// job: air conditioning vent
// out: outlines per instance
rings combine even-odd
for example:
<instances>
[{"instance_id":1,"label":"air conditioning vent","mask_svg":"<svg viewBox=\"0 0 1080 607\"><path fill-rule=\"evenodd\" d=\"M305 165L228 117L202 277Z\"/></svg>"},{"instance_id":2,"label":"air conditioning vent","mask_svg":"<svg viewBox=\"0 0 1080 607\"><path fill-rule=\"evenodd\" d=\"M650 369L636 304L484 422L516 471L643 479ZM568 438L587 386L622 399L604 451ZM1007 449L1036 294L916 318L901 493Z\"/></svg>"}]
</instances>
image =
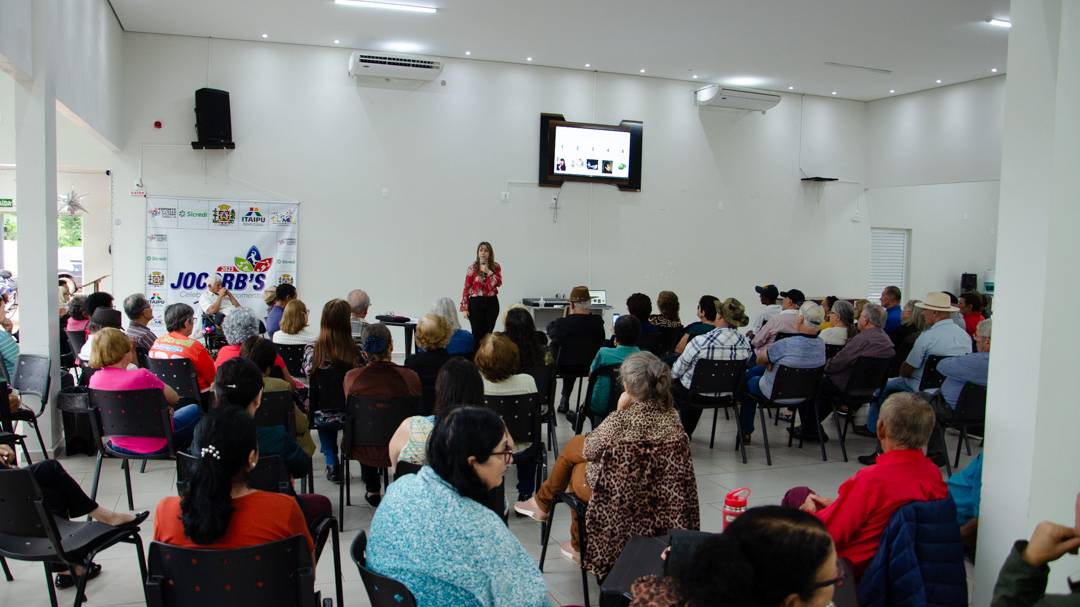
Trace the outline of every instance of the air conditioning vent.
<instances>
[{"instance_id":1,"label":"air conditioning vent","mask_svg":"<svg viewBox=\"0 0 1080 607\"><path fill-rule=\"evenodd\" d=\"M358 60L361 64L382 65L415 68L441 70L441 63L437 61L414 58L397 57L381 55L372 55L362 54L358 56Z\"/></svg>"},{"instance_id":2,"label":"air conditioning vent","mask_svg":"<svg viewBox=\"0 0 1080 607\"><path fill-rule=\"evenodd\" d=\"M442 71L443 63L439 60L427 57L398 54L379 53L368 51L357 51L350 54L349 69L349 75L356 77L368 77L397 80L416 80L423 81L435 79Z\"/></svg>"},{"instance_id":3,"label":"air conditioning vent","mask_svg":"<svg viewBox=\"0 0 1080 607\"><path fill-rule=\"evenodd\" d=\"M736 89L713 84L695 91L695 105L706 107L708 106L757 111L763 112L776 106L782 100L779 94L743 89Z\"/></svg>"}]
</instances>

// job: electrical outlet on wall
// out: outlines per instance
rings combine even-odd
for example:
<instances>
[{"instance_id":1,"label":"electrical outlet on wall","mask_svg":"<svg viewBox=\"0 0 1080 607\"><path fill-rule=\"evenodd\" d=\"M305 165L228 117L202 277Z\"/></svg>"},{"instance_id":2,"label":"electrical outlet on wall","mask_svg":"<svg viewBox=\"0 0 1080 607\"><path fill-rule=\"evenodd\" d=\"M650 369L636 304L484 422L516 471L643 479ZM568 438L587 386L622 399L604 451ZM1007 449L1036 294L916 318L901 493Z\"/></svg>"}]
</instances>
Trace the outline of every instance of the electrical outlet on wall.
<instances>
[{"instance_id":1,"label":"electrical outlet on wall","mask_svg":"<svg viewBox=\"0 0 1080 607\"><path fill-rule=\"evenodd\" d=\"M505 202L510 200L511 196L509 191L502 191L500 194L500 199Z\"/></svg>"}]
</instances>

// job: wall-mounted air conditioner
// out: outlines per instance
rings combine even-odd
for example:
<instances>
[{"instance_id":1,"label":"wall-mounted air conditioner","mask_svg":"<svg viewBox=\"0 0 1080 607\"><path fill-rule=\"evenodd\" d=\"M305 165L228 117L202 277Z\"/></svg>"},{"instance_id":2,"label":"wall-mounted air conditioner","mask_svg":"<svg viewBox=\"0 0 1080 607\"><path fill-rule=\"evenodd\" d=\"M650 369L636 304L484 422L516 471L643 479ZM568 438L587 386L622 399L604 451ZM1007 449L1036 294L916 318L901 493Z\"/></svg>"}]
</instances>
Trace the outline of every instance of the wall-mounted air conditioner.
<instances>
[{"instance_id":1,"label":"wall-mounted air conditioner","mask_svg":"<svg viewBox=\"0 0 1080 607\"><path fill-rule=\"evenodd\" d=\"M392 80L430 81L439 76L443 68L443 63L437 59L419 56L369 51L353 51L350 56L348 70L350 76L378 78Z\"/></svg>"},{"instance_id":2,"label":"wall-mounted air conditioner","mask_svg":"<svg viewBox=\"0 0 1080 607\"><path fill-rule=\"evenodd\" d=\"M781 96L773 93L732 88L714 84L695 91L695 104L699 106L729 108L764 112L776 106L781 101Z\"/></svg>"}]
</instances>

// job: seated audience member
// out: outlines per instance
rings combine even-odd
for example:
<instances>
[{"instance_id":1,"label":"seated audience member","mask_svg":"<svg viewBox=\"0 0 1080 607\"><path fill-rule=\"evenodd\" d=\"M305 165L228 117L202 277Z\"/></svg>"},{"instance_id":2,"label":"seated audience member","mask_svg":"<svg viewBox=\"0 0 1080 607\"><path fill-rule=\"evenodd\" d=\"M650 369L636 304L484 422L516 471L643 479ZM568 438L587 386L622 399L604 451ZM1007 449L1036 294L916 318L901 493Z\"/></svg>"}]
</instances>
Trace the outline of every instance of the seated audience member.
<instances>
[{"instance_id":1,"label":"seated audience member","mask_svg":"<svg viewBox=\"0 0 1080 607\"><path fill-rule=\"evenodd\" d=\"M1067 553L1075 554L1080 547L1080 496L1078 496L1075 508L1076 512L1074 526L1061 525L1045 521L1037 525L1029 541L1019 540L1015 543L1000 571L994 589L991 607L1017 607L1021 606L1066 607L1080 604L1080 597L1074 592L1069 595L1047 595L1046 588L1050 570L1048 564L1057 560Z\"/></svg>"},{"instance_id":2,"label":"seated audience member","mask_svg":"<svg viewBox=\"0 0 1080 607\"><path fill-rule=\"evenodd\" d=\"M183 450L189 446L195 426L201 415L199 404L188 404L173 411L179 400L177 393L147 369L129 368L135 357L130 340L121 330L112 327L103 329L96 334L93 350L90 357L90 366L98 370L90 376L89 389L113 391L156 389L162 390L172 413L172 429L173 445L176 450ZM113 449L119 453L144 454L167 452L167 441L163 438L111 437L110 442Z\"/></svg>"},{"instance_id":3,"label":"seated audience member","mask_svg":"<svg viewBox=\"0 0 1080 607\"><path fill-rule=\"evenodd\" d=\"M500 334L494 333L486 336L480 342L474 361L483 379L485 396L511 396L537 393L536 383L531 375L519 372L520 366L520 357L517 346L508 338ZM519 501L527 499L535 491L535 476L539 460L530 437L514 437L516 441L514 459L518 469L518 477L517 488Z\"/></svg>"},{"instance_id":4,"label":"seated audience member","mask_svg":"<svg viewBox=\"0 0 1080 607\"><path fill-rule=\"evenodd\" d=\"M571 290L565 316L556 320L549 324L546 331L550 339L550 344L558 362L558 350L565 345L593 342L597 347L602 344L605 338L604 322L602 316L591 314L589 290L586 286L576 286ZM564 379L558 411L565 413L569 407L569 401L575 382Z\"/></svg>"},{"instance_id":5,"label":"seated audience member","mask_svg":"<svg viewBox=\"0 0 1080 607\"><path fill-rule=\"evenodd\" d=\"M901 325L888 335L893 342L895 347L899 347L903 344L912 345L917 337L925 328L925 320L922 314L917 312L915 307L921 300L910 300L904 304L901 314Z\"/></svg>"},{"instance_id":6,"label":"seated audience member","mask_svg":"<svg viewBox=\"0 0 1080 607\"><path fill-rule=\"evenodd\" d=\"M87 296L86 301L86 311L87 317L92 319L95 311L100 308L114 309L114 299L112 295L106 292L98 291Z\"/></svg>"},{"instance_id":7,"label":"seated audience member","mask_svg":"<svg viewBox=\"0 0 1080 607\"><path fill-rule=\"evenodd\" d=\"M825 343L818 337L819 327L823 319L821 306L813 302L805 302L795 316L795 335L776 342L758 351L756 361L758 365L748 370L746 374L747 388L749 393L760 397L771 398L774 381L780 366L803 369L809 369L826 366ZM743 436L743 441L748 443L754 430L754 419L757 408L756 401L750 398L745 398L740 410L740 425Z\"/></svg>"},{"instance_id":8,"label":"seated audience member","mask_svg":"<svg viewBox=\"0 0 1080 607\"><path fill-rule=\"evenodd\" d=\"M351 307L347 301L342 299L333 299L324 304L320 320L320 331L318 339L311 348L305 350L305 370L313 386L319 381L316 375L336 370L343 374L364 364L359 348L353 340L350 327ZM338 434L345 419L344 414L339 412L326 412L315 409L313 413L313 418L317 426L320 448L325 460L327 479L333 482L341 482L341 468L338 456ZM312 407L318 405L313 399Z\"/></svg>"},{"instance_id":9,"label":"seated audience member","mask_svg":"<svg viewBox=\"0 0 1080 607\"><path fill-rule=\"evenodd\" d=\"M499 417L489 409L468 406L454 409L439 420L430 437L427 449L427 464L416 474L406 476L391 483L384 500L373 516L366 553L369 569L403 583L415 597L418 605L500 605L520 607L547 606L545 582L533 559L497 514L486 506L489 491L500 486L513 454L512 441Z\"/></svg>"},{"instance_id":10,"label":"seated audience member","mask_svg":"<svg viewBox=\"0 0 1080 607\"><path fill-rule=\"evenodd\" d=\"M861 576L877 552L881 536L893 515L899 508L913 501L932 501L947 498L947 490L937 466L924 454L935 420L933 410L924 399L913 393L895 393L884 403L876 428L883 451L876 464L858 471L841 485L835 499L822 497L803 487L792 489L785 495L782 505L797 507L814 514L824 523L835 543L838 556L851 561L856 577Z\"/></svg>"},{"instance_id":11,"label":"seated audience member","mask_svg":"<svg viewBox=\"0 0 1080 607\"><path fill-rule=\"evenodd\" d=\"M865 306L857 324L858 333L848 341L840 351L826 363L818 395L818 418L814 424L814 403L811 399L799 405L799 418L802 424L793 430L794 438L814 442L818 440L818 426L831 412L831 403L846 387L856 363L860 357L892 359L895 352L890 338L883 330L886 319L886 312L883 307L872 303Z\"/></svg>"},{"instance_id":12,"label":"seated audience member","mask_svg":"<svg viewBox=\"0 0 1080 607\"><path fill-rule=\"evenodd\" d=\"M618 318L614 326L613 347L602 347L598 351L591 364L590 373L595 371L602 366L621 365L628 356L641 351L637 345L640 334L641 326L637 318L631 315L623 315ZM610 394L612 389L610 379L606 377L599 377L589 398L589 407L591 411L594 426L599 424L611 411L609 407Z\"/></svg>"},{"instance_id":13,"label":"seated audience member","mask_svg":"<svg viewBox=\"0 0 1080 607\"><path fill-rule=\"evenodd\" d=\"M959 297L952 293L945 291L944 293L948 296L951 305L957 309L950 315L951 320L966 332L967 329L965 321L959 308Z\"/></svg>"},{"instance_id":14,"label":"seated audience member","mask_svg":"<svg viewBox=\"0 0 1080 607\"><path fill-rule=\"evenodd\" d=\"M955 472L946 479L948 492L956 507L957 523L960 527L961 540L965 547L965 552L974 560L981 500L981 484L983 452L980 452L961 470Z\"/></svg>"},{"instance_id":15,"label":"seated audience member","mask_svg":"<svg viewBox=\"0 0 1080 607\"><path fill-rule=\"evenodd\" d=\"M264 304L266 307L266 313L268 314L273 306L274 301L276 298L276 286L268 286L263 290L262 297Z\"/></svg>"},{"instance_id":16,"label":"seated audience member","mask_svg":"<svg viewBox=\"0 0 1080 607\"><path fill-rule=\"evenodd\" d=\"M0 328L0 359L2 359L4 370L9 381L14 380L17 370L17 366L19 354L19 344L7 329ZM66 340L66 336L61 336L62 340Z\"/></svg>"},{"instance_id":17,"label":"seated audience member","mask_svg":"<svg viewBox=\"0 0 1080 607\"><path fill-rule=\"evenodd\" d=\"M941 395L951 410L955 410L960 393L965 383L971 383L983 386L987 386L991 341L992 319L984 319L978 323L974 334L977 352L955 356L942 360L937 367L938 372L946 377L940 389Z\"/></svg>"},{"instance_id":18,"label":"seated audience member","mask_svg":"<svg viewBox=\"0 0 1080 607\"><path fill-rule=\"evenodd\" d=\"M762 306L762 310L750 325L748 336L752 338L775 316L779 314L782 310L782 306L777 303L780 296L778 289L775 285L766 285L762 286L755 286L755 290L759 295L759 300Z\"/></svg>"},{"instance_id":19,"label":"seated audience member","mask_svg":"<svg viewBox=\"0 0 1080 607\"><path fill-rule=\"evenodd\" d=\"M723 302L715 304L713 310L712 331L693 338L672 367L671 373L672 377L672 393L678 408L683 427L688 435L692 437L702 413L701 409L688 405L691 396L689 391L698 360L748 360L753 354L749 340L737 330L746 325L748 321L743 304L734 298L729 298Z\"/></svg>"},{"instance_id":20,"label":"seated audience member","mask_svg":"<svg viewBox=\"0 0 1080 607\"><path fill-rule=\"evenodd\" d=\"M516 503L514 508L516 512L542 522L549 518L555 493L569 490L582 501L589 501L597 481L603 472L599 463L604 452L616 445L635 442L660 442L674 439L683 434L683 429L671 398L671 377L669 368L653 354L640 351L627 358L620 369L625 391L619 401L617 411L608 416L598 427L588 434L573 436L561 452L547 479L532 499ZM579 526L585 523L574 518L571 527L571 541L562 545L562 556L580 561ZM692 467L691 461L678 463Z\"/></svg>"},{"instance_id":21,"label":"seated audience member","mask_svg":"<svg viewBox=\"0 0 1080 607\"><path fill-rule=\"evenodd\" d=\"M243 344L252 338L259 336L259 321L250 309L241 307L229 314L222 323L222 328L227 345L220 348L214 363L216 367L220 367L224 362L240 356ZM274 364L283 379L295 387L299 383L289 373L283 358L276 354L276 349ZM299 386L303 386L302 382Z\"/></svg>"},{"instance_id":22,"label":"seated audience member","mask_svg":"<svg viewBox=\"0 0 1080 607\"><path fill-rule=\"evenodd\" d=\"M820 304L822 307L825 320L822 324L821 331L824 332L832 326L831 320L832 306L840 299L835 296L827 296L821 300Z\"/></svg>"},{"instance_id":23,"label":"seated audience member","mask_svg":"<svg viewBox=\"0 0 1080 607\"><path fill-rule=\"evenodd\" d=\"M452 329L449 323L445 318L432 314L426 314L416 326L416 341L418 351L405 357L404 366L414 371L418 376L422 386L424 407L425 411L433 411L435 399L435 383L440 369L451 357L446 348L451 338Z\"/></svg>"},{"instance_id":24,"label":"seated audience member","mask_svg":"<svg viewBox=\"0 0 1080 607\"><path fill-rule=\"evenodd\" d=\"M648 576L633 582L631 607L704 607L710 605L732 605L774 607L825 607L832 604L835 589L842 579L833 542L821 521L808 513L778 506L762 506L749 509L733 521L724 532L707 538L684 563L664 577Z\"/></svg>"},{"instance_id":25,"label":"seated audience member","mask_svg":"<svg viewBox=\"0 0 1080 607\"><path fill-rule=\"evenodd\" d=\"M95 312L88 327L89 334L78 354L79 359L83 361L89 361L91 355L93 342L96 334L102 329L109 328L122 329L122 319L120 311L110 308L98 308Z\"/></svg>"},{"instance_id":26,"label":"seated audience member","mask_svg":"<svg viewBox=\"0 0 1080 607\"><path fill-rule=\"evenodd\" d=\"M253 417L239 406L221 406L210 411L200 424L198 433L202 442L198 454L200 458L184 495L165 497L158 504L154 519L154 541L190 548L229 549L259 545L299 535L304 537L310 550L315 548L303 512L295 499L290 495L254 490L247 485L247 475L255 467L259 458L257 431Z\"/></svg>"},{"instance_id":27,"label":"seated audience member","mask_svg":"<svg viewBox=\"0 0 1080 607\"><path fill-rule=\"evenodd\" d=\"M682 336L674 349L675 354L682 354L690 340L700 335L706 334L715 328L713 322L716 317L716 308L719 301L715 296L705 295L700 298L698 303L696 313L698 320L686 326Z\"/></svg>"},{"instance_id":28,"label":"seated audience member","mask_svg":"<svg viewBox=\"0 0 1080 607\"><path fill-rule=\"evenodd\" d=\"M880 404L891 394L897 392L918 392L925 363L929 356L960 356L971 352L971 340L964 330L952 321L951 314L959 309L949 304L948 295L938 292L928 294L926 300L915 305L921 310L928 328L919 335L905 361L900 368L899 376L889 379L876 402L871 403L866 426L870 430L875 429ZM859 461L865 464L872 463L874 454L860 456Z\"/></svg>"},{"instance_id":29,"label":"seated audience member","mask_svg":"<svg viewBox=\"0 0 1080 607\"><path fill-rule=\"evenodd\" d=\"M660 313L651 315L647 319L650 323L659 328L683 329L683 325L679 316L680 305L677 294L671 291L661 291L656 300Z\"/></svg>"},{"instance_id":30,"label":"seated audience member","mask_svg":"<svg viewBox=\"0 0 1080 607\"><path fill-rule=\"evenodd\" d=\"M318 334L309 326L309 311L306 305L300 299L294 299L286 304L283 310L279 330L273 334L272 339L273 343L281 345L309 345L315 342Z\"/></svg>"},{"instance_id":31,"label":"seated audience member","mask_svg":"<svg viewBox=\"0 0 1080 607\"><path fill-rule=\"evenodd\" d=\"M650 298L646 295L642 293L633 293L626 301L627 310L629 314L636 317L641 323L641 334L646 335L658 332L658 328L650 322L652 311L652 303Z\"/></svg>"},{"instance_id":32,"label":"seated audience member","mask_svg":"<svg viewBox=\"0 0 1080 607\"><path fill-rule=\"evenodd\" d=\"M826 316L829 322L829 327L821 330L820 337L827 345L844 345L855 333L855 324L854 307L849 301L839 300L832 305L831 311Z\"/></svg>"},{"instance_id":33,"label":"seated audience member","mask_svg":"<svg viewBox=\"0 0 1080 607\"><path fill-rule=\"evenodd\" d=\"M393 399L415 398L419 402L422 398L421 380L415 372L392 362L393 344L388 326L379 323L367 325L364 337L364 350L369 358L368 364L350 371L345 375L344 386L346 396L367 397L383 401ZM381 480L380 469L391 465L386 448L372 447L361 447L346 455L359 461L361 465L361 476L367 490L365 500L374 507L379 505L381 498Z\"/></svg>"},{"instance_id":34,"label":"seated audience member","mask_svg":"<svg viewBox=\"0 0 1080 607\"><path fill-rule=\"evenodd\" d=\"M856 318L861 316L863 310L865 306L872 302L867 299L859 299L854 302L854 314Z\"/></svg>"},{"instance_id":35,"label":"seated audience member","mask_svg":"<svg viewBox=\"0 0 1080 607\"><path fill-rule=\"evenodd\" d=\"M200 391L210 390L215 372L215 364L205 347L198 339L191 337L194 330L194 311L189 305L182 303L168 305L164 314L164 319L168 333L158 338L149 352L149 358L158 359L176 359L185 358L192 361Z\"/></svg>"},{"instance_id":36,"label":"seated audience member","mask_svg":"<svg viewBox=\"0 0 1080 607\"><path fill-rule=\"evenodd\" d=\"M242 307L233 293L222 285L222 275L212 271L207 279L207 289L201 294L198 304L201 313L214 318L219 324L223 318L229 315L235 310Z\"/></svg>"},{"instance_id":37,"label":"seated audience member","mask_svg":"<svg viewBox=\"0 0 1080 607\"><path fill-rule=\"evenodd\" d=\"M788 333L792 334L797 332L796 325L799 310L806 300L802 292L797 289L793 289L780 293L782 297L781 310L766 322L760 330L755 332L751 343L757 354L761 355L767 347L773 343L778 333Z\"/></svg>"},{"instance_id":38,"label":"seated audience member","mask_svg":"<svg viewBox=\"0 0 1080 607\"><path fill-rule=\"evenodd\" d=\"M266 334L271 338L279 329L285 306L290 302L297 298L297 292L295 286L291 284L284 283L276 286L275 295L273 303L268 312L265 320L266 330Z\"/></svg>"},{"instance_id":39,"label":"seated audience member","mask_svg":"<svg viewBox=\"0 0 1080 607\"><path fill-rule=\"evenodd\" d=\"M885 332L891 336L902 325L902 311L900 304L902 298L901 291L897 286L886 286L880 297L881 306L886 310L887 316L885 327Z\"/></svg>"},{"instance_id":40,"label":"seated audience member","mask_svg":"<svg viewBox=\"0 0 1080 607\"><path fill-rule=\"evenodd\" d=\"M279 377L273 377L274 373L280 373L279 369L274 365L278 355L273 343L266 339L256 336L245 341L240 352L240 358L252 361L262 376L264 393L286 392L291 395L294 391L293 384ZM312 455L315 450L315 444L310 434L309 421L307 414L294 404L292 408L295 425L295 438L308 456Z\"/></svg>"},{"instance_id":41,"label":"seated audience member","mask_svg":"<svg viewBox=\"0 0 1080 607\"><path fill-rule=\"evenodd\" d=\"M403 421L391 439L389 447L390 460L395 466L399 461L417 465L424 465L427 460L427 442L437 419L443 417L456 407L464 405L483 405L483 380L474 363L464 358L451 358L440 369L435 385L434 415L410 417Z\"/></svg>"},{"instance_id":42,"label":"seated audience member","mask_svg":"<svg viewBox=\"0 0 1080 607\"><path fill-rule=\"evenodd\" d=\"M504 330L502 334L508 338L518 346L520 359L520 371L525 372L536 372L541 368L552 363L553 359L550 350L546 347L547 335L536 330L532 315L525 307L515 303L507 312L504 322Z\"/></svg>"},{"instance_id":43,"label":"seated audience member","mask_svg":"<svg viewBox=\"0 0 1080 607\"><path fill-rule=\"evenodd\" d=\"M370 298L366 292L360 289L354 289L348 293L346 300L350 306L351 310L350 324L352 337L357 341L362 341L365 328L369 325L366 319L370 305Z\"/></svg>"},{"instance_id":44,"label":"seated audience member","mask_svg":"<svg viewBox=\"0 0 1080 607\"><path fill-rule=\"evenodd\" d=\"M968 334L974 338L978 324L985 319L982 313L984 305L984 298L980 293L973 291L969 291L960 295L958 299L958 306L965 324L965 329Z\"/></svg>"},{"instance_id":45,"label":"seated audience member","mask_svg":"<svg viewBox=\"0 0 1080 607\"><path fill-rule=\"evenodd\" d=\"M157 338L156 334L147 326L153 319L153 311L146 297L141 293L135 293L124 299L123 306L125 315L130 319L126 332L135 347L148 353Z\"/></svg>"},{"instance_id":46,"label":"seated audience member","mask_svg":"<svg viewBox=\"0 0 1080 607\"><path fill-rule=\"evenodd\" d=\"M56 518L70 520L89 515L90 519L95 522L114 527L137 527L148 517L149 512L145 511L134 514L123 514L104 508L85 494L78 482L71 477L57 460L51 459L31 464L26 467L30 472L41 490L44 508ZM16 455L11 446L4 444L0 446L0 470L17 468ZM65 589L75 586L75 578L68 571L56 574L54 583L57 588ZM94 563L88 575L87 580L96 578L100 573L102 565ZM82 573L81 566L76 573Z\"/></svg>"},{"instance_id":47,"label":"seated audience member","mask_svg":"<svg viewBox=\"0 0 1080 607\"><path fill-rule=\"evenodd\" d=\"M431 312L444 318L450 323L453 330L451 338L447 346L448 353L453 356L471 356L475 350L475 344L472 334L468 331L461 328L457 304L449 297L438 298Z\"/></svg>"},{"instance_id":48,"label":"seated audience member","mask_svg":"<svg viewBox=\"0 0 1080 607\"><path fill-rule=\"evenodd\" d=\"M90 320L89 315L86 310L86 297L82 295L76 295L71 298L67 305L68 318L64 329L67 331L86 331Z\"/></svg>"}]
</instances>

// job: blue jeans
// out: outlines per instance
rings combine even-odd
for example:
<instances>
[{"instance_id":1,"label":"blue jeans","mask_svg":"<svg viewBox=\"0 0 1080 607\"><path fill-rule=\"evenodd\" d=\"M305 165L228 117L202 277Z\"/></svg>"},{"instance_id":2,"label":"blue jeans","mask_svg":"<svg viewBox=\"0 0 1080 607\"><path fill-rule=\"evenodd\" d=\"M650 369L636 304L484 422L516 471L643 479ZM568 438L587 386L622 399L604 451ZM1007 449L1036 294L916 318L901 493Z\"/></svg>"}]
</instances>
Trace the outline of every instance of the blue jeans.
<instances>
[{"instance_id":1,"label":"blue jeans","mask_svg":"<svg viewBox=\"0 0 1080 607\"><path fill-rule=\"evenodd\" d=\"M882 403L887 399L889 395L899 392L916 392L911 386L909 378L897 377L895 378L890 378L876 400L870 403L866 427L872 432L876 432L876 425Z\"/></svg>"},{"instance_id":2,"label":"blue jeans","mask_svg":"<svg viewBox=\"0 0 1080 607\"><path fill-rule=\"evenodd\" d=\"M331 467L339 465L338 452L338 436L339 430L332 428L319 428L317 431L319 436L320 450L324 456L326 466Z\"/></svg>"},{"instance_id":3,"label":"blue jeans","mask_svg":"<svg viewBox=\"0 0 1080 607\"><path fill-rule=\"evenodd\" d=\"M755 417L757 410L757 403L753 400L753 396L764 397L759 385L760 380L766 371L766 365L759 365L749 368L745 374L748 396L742 402L740 410L740 428L742 433L746 434L750 434L754 432Z\"/></svg>"},{"instance_id":4,"label":"blue jeans","mask_svg":"<svg viewBox=\"0 0 1080 607\"><path fill-rule=\"evenodd\" d=\"M198 404L189 404L174 410L172 415L173 431L173 446L176 451L185 451L190 447L193 437L195 427L201 418L202 413ZM169 453L167 446L152 453L141 453L117 447L110 443L112 450L120 454L137 456L142 455L156 455Z\"/></svg>"}]
</instances>

